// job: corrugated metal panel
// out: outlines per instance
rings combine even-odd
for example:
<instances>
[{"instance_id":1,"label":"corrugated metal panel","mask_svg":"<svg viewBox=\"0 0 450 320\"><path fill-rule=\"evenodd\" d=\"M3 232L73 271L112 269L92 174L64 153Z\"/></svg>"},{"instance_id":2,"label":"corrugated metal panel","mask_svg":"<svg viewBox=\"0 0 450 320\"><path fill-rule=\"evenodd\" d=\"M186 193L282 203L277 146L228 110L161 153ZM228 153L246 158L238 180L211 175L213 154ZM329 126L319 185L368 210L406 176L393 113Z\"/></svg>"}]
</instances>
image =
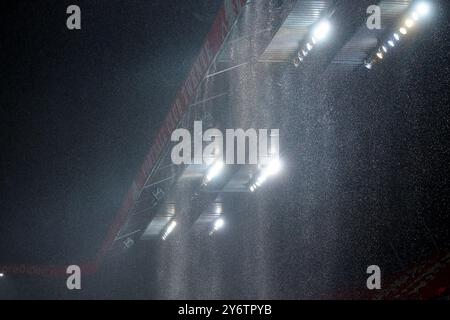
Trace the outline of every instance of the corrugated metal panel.
<instances>
[{"instance_id":1,"label":"corrugated metal panel","mask_svg":"<svg viewBox=\"0 0 450 320\"><path fill-rule=\"evenodd\" d=\"M361 26L355 34L342 48L335 57L331 64L340 64L350 66L354 66L363 64L365 59L378 47L378 39L385 33L386 29L392 26L403 13L407 10L411 3L411 0L391 0L389 1L381 1L379 5L381 10L382 28L378 30L369 30L366 25Z\"/></svg>"},{"instance_id":2,"label":"corrugated metal panel","mask_svg":"<svg viewBox=\"0 0 450 320\"><path fill-rule=\"evenodd\" d=\"M214 221L216 221L223 213L223 203L221 202L215 202L210 204L200 216L195 223L193 227L194 232L195 231L202 232L206 232L211 231Z\"/></svg>"},{"instance_id":3,"label":"corrugated metal panel","mask_svg":"<svg viewBox=\"0 0 450 320\"><path fill-rule=\"evenodd\" d=\"M143 234L141 239L150 239L158 237L166 226L175 215L175 203L168 203L164 209L153 218L151 222L148 226Z\"/></svg>"},{"instance_id":4,"label":"corrugated metal panel","mask_svg":"<svg viewBox=\"0 0 450 320\"><path fill-rule=\"evenodd\" d=\"M380 5L382 16L382 26L387 26L392 24L398 17L401 14L409 7L412 1L410 0L390 0L388 1L381 1L379 5Z\"/></svg>"},{"instance_id":5,"label":"corrugated metal panel","mask_svg":"<svg viewBox=\"0 0 450 320\"><path fill-rule=\"evenodd\" d=\"M313 24L318 21L330 5L330 1L322 0L300 0L295 5L295 6L275 36L270 44L260 58L261 61L270 61L274 62L279 61L289 61L295 54L298 50L299 46Z\"/></svg>"},{"instance_id":6,"label":"corrugated metal panel","mask_svg":"<svg viewBox=\"0 0 450 320\"><path fill-rule=\"evenodd\" d=\"M377 47L378 43L378 39L379 31L371 30L367 29L365 26L359 29L355 34L342 48L335 57L332 63L336 64L361 65L367 57L367 55Z\"/></svg>"}]
</instances>

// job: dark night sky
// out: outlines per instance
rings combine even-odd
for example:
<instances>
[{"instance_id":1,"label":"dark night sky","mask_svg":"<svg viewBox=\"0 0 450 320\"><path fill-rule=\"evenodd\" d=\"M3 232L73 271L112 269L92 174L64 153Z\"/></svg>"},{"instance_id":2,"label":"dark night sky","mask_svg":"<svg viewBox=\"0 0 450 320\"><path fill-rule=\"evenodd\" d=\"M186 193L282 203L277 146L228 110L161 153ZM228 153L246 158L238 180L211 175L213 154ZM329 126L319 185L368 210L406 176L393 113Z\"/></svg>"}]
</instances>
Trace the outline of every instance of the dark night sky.
<instances>
[{"instance_id":1,"label":"dark night sky","mask_svg":"<svg viewBox=\"0 0 450 320\"><path fill-rule=\"evenodd\" d=\"M239 195L228 204L228 228L216 241L188 239L184 257L176 257L176 245L138 247L112 264L91 285L110 283L109 292L92 290L92 297L149 298L310 298L365 279L361 269L376 260L390 271L402 270L426 255L449 248L448 212L450 188L449 142L446 136L449 130L449 25L445 1L438 1L440 10L425 31L414 36L373 71L360 70L337 82L310 83L299 71L287 69L286 74L268 77L264 65L248 66L238 72L250 87L271 88L275 78L280 84L275 96L238 107L274 117L285 133L281 141L286 161L285 173L268 188L253 196ZM77 1L82 10L82 31L67 31L65 9L73 1L10 1L0 4L6 36L1 38L2 72L1 108L0 263L78 262L94 255L157 130L204 39L221 1L196 0L170 1ZM35 296L54 296L49 283ZM176 283L173 292L164 291L171 282ZM221 283L215 292L209 285L214 281ZM230 74L230 81L239 89L240 83ZM63 294L67 294L63 284L57 283ZM178 271L179 281L173 275Z\"/></svg>"},{"instance_id":2,"label":"dark night sky","mask_svg":"<svg viewBox=\"0 0 450 320\"><path fill-rule=\"evenodd\" d=\"M15 1L1 1L2 20L5 24L1 41L2 52L1 145L1 184L0 262L68 262L91 257L97 250L109 224L136 172L160 123L210 28L221 1L143 1L76 1L82 11L82 31L69 31L66 27L66 9L73 1Z\"/></svg>"}]
</instances>

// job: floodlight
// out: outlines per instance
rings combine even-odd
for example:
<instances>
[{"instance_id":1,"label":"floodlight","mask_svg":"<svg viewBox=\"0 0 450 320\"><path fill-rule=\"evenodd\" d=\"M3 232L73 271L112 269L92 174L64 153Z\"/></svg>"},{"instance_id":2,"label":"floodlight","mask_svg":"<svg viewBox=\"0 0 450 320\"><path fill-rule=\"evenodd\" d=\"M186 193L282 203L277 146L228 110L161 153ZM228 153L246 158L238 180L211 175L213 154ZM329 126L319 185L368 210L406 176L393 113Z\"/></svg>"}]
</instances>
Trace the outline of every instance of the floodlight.
<instances>
[{"instance_id":1,"label":"floodlight","mask_svg":"<svg viewBox=\"0 0 450 320\"><path fill-rule=\"evenodd\" d=\"M428 15L428 14L430 11L430 5L426 2L419 2L415 8L415 12L416 12L422 17Z\"/></svg>"},{"instance_id":2,"label":"floodlight","mask_svg":"<svg viewBox=\"0 0 450 320\"><path fill-rule=\"evenodd\" d=\"M412 19L409 18L405 20L405 26L408 28L412 28L414 25L415 24L413 19Z\"/></svg>"},{"instance_id":3,"label":"floodlight","mask_svg":"<svg viewBox=\"0 0 450 320\"><path fill-rule=\"evenodd\" d=\"M327 20L323 20L314 28L313 32L313 36L315 39L320 41L326 38L326 37L329 33L331 30L331 25L329 21Z\"/></svg>"},{"instance_id":4,"label":"floodlight","mask_svg":"<svg viewBox=\"0 0 450 320\"><path fill-rule=\"evenodd\" d=\"M169 224L167 228L162 237L163 240L166 240L167 238L172 232L175 228L177 224L178 223L174 220L172 220Z\"/></svg>"},{"instance_id":5,"label":"floodlight","mask_svg":"<svg viewBox=\"0 0 450 320\"><path fill-rule=\"evenodd\" d=\"M206 177L206 181L209 182L211 181L220 174L224 167L224 165L223 161L219 160L220 161L215 162L212 166L208 172Z\"/></svg>"}]
</instances>

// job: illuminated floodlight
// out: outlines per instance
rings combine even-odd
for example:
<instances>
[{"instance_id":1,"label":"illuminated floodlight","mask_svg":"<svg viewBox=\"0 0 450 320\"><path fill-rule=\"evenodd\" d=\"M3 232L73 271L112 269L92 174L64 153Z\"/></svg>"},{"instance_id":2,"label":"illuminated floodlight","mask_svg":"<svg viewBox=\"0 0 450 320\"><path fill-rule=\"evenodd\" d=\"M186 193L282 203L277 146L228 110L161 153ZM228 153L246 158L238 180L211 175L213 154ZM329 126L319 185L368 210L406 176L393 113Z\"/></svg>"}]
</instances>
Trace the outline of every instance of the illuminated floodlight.
<instances>
[{"instance_id":1,"label":"illuminated floodlight","mask_svg":"<svg viewBox=\"0 0 450 320\"><path fill-rule=\"evenodd\" d=\"M401 34L406 35L407 33L407 29L405 27L401 27L399 30Z\"/></svg>"},{"instance_id":2,"label":"illuminated floodlight","mask_svg":"<svg viewBox=\"0 0 450 320\"><path fill-rule=\"evenodd\" d=\"M395 39L395 40L399 41L400 40L400 36L396 33L393 34L395 35L393 35Z\"/></svg>"},{"instance_id":3,"label":"illuminated floodlight","mask_svg":"<svg viewBox=\"0 0 450 320\"><path fill-rule=\"evenodd\" d=\"M216 220L214 224L214 229L217 230L221 229L224 225L224 220L221 218L220 218Z\"/></svg>"},{"instance_id":4,"label":"illuminated floodlight","mask_svg":"<svg viewBox=\"0 0 450 320\"><path fill-rule=\"evenodd\" d=\"M378 54L376 54L379 59L383 59L384 57L383 53L380 51L378 52L376 53Z\"/></svg>"},{"instance_id":5,"label":"illuminated floodlight","mask_svg":"<svg viewBox=\"0 0 450 320\"><path fill-rule=\"evenodd\" d=\"M373 65L373 63L371 62L367 62L369 61L365 62L364 66L366 66L364 67L370 70L372 69Z\"/></svg>"},{"instance_id":6,"label":"illuminated floodlight","mask_svg":"<svg viewBox=\"0 0 450 320\"><path fill-rule=\"evenodd\" d=\"M308 52L302 49L302 53L305 58L308 54Z\"/></svg>"},{"instance_id":7,"label":"illuminated floodlight","mask_svg":"<svg viewBox=\"0 0 450 320\"><path fill-rule=\"evenodd\" d=\"M307 43L306 46L307 50L310 51L312 50L313 46L309 43Z\"/></svg>"},{"instance_id":8,"label":"illuminated floodlight","mask_svg":"<svg viewBox=\"0 0 450 320\"><path fill-rule=\"evenodd\" d=\"M426 2L419 2L415 8L415 12L417 12L420 17L423 17L427 15L430 11L430 5Z\"/></svg>"},{"instance_id":9,"label":"illuminated floodlight","mask_svg":"<svg viewBox=\"0 0 450 320\"><path fill-rule=\"evenodd\" d=\"M408 28L412 28L414 25L415 24L413 19L412 19L409 18L405 20L405 26Z\"/></svg>"},{"instance_id":10,"label":"illuminated floodlight","mask_svg":"<svg viewBox=\"0 0 450 320\"><path fill-rule=\"evenodd\" d=\"M277 158L273 160L264 168L264 171L265 175L270 176L277 174L281 169L281 163L279 159Z\"/></svg>"},{"instance_id":11,"label":"illuminated floodlight","mask_svg":"<svg viewBox=\"0 0 450 320\"><path fill-rule=\"evenodd\" d=\"M0 273L0 278L3 278L4 277L4 273Z\"/></svg>"},{"instance_id":12,"label":"illuminated floodlight","mask_svg":"<svg viewBox=\"0 0 450 320\"><path fill-rule=\"evenodd\" d=\"M172 233L175 228L177 224L178 223L174 220L172 220L169 224L162 237L163 240L166 240L168 236Z\"/></svg>"},{"instance_id":13,"label":"illuminated floodlight","mask_svg":"<svg viewBox=\"0 0 450 320\"><path fill-rule=\"evenodd\" d=\"M329 21L327 20L323 20L314 28L313 32L313 36L316 40L320 41L326 38L327 36L331 30L331 25Z\"/></svg>"},{"instance_id":14,"label":"illuminated floodlight","mask_svg":"<svg viewBox=\"0 0 450 320\"><path fill-rule=\"evenodd\" d=\"M383 50L386 54L387 52L387 47L385 46L380 47L382 48L382 52Z\"/></svg>"},{"instance_id":15,"label":"illuminated floodlight","mask_svg":"<svg viewBox=\"0 0 450 320\"><path fill-rule=\"evenodd\" d=\"M253 192L263 184L269 177L277 174L281 169L281 163L278 158L275 158L265 166L263 167L258 176L254 184L249 187L250 191Z\"/></svg>"},{"instance_id":16,"label":"illuminated floodlight","mask_svg":"<svg viewBox=\"0 0 450 320\"><path fill-rule=\"evenodd\" d=\"M411 15L411 16L414 21L418 21L419 19L419 14L415 11L413 11Z\"/></svg>"},{"instance_id":17,"label":"illuminated floodlight","mask_svg":"<svg viewBox=\"0 0 450 320\"><path fill-rule=\"evenodd\" d=\"M395 47L395 44L393 40L389 40L388 42L389 46L394 47Z\"/></svg>"},{"instance_id":18,"label":"illuminated floodlight","mask_svg":"<svg viewBox=\"0 0 450 320\"><path fill-rule=\"evenodd\" d=\"M317 42L317 40L313 35L311 39L313 44L316 44Z\"/></svg>"},{"instance_id":19,"label":"illuminated floodlight","mask_svg":"<svg viewBox=\"0 0 450 320\"><path fill-rule=\"evenodd\" d=\"M220 174L224 167L224 165L223 161L219 160L220 161L215 162L208 172L206 176L206 182L210 182L211 181Z\"/></svg>"},{"instance_id":20,"label":"illuminated floodlight","mask_svg":"<svg viewBox=\"0 0 450 320\"><path fill-rule=\"evenodd\" d=\"M213 227L209 234L210 236L214 234L217 231L224 227L225 221L224 222L223 218L217 218L219 219L215 220Z\"/></svg>"}]
</instances>

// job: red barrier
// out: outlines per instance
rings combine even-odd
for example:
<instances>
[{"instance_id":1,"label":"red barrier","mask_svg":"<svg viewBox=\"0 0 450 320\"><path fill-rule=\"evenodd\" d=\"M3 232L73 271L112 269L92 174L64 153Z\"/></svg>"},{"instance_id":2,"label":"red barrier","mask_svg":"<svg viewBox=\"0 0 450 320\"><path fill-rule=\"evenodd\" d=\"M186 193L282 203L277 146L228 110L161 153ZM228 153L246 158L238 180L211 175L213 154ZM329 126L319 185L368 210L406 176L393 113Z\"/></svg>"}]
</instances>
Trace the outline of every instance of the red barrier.
<instances>
[{"instance_id":1,"label":"red barrier","mask_svg":"<svg viewBox=\"0 0 450 320\"><path fill-rule=\"evenodd\" d=\"M121 207L109 230L106 238L96 258L96 264L100 263L104 256L110 248L121 227L125 223L132 208L158 159L162 154L164 148L170 140L170 136L176 128L184 113L193 101L198 88L224 43L246 0L227 0L224 4L214 22L212 29L208 34L203 46L186 79L178 93L169 113L164 121L162 126L154 141L150 150L144 162L134 180Z\"/></svg>"},{"instance_id":2,"label":"red barrier","mask_svg":"<svg viewBox=\"0 0 450 320\"><path fill-rule=\"evenodd\" d=\"M111 225L96 257L93 261L83 265L82 269L86 269L87 273L91 274L96 272L101 262L111 247L119 231L126 221L150 174L158 159L162 154L164 148L170 140L171 133L175 130L184 113L192 102L203 78L205 77L209 69L224 43L246 0L225 0L224 4L221 8L205 41L199 55L195 61L186 79L181 88L178 92L175 100L160 130L156 136L150 150L127 193ZM6 265L1 267L0 272L27 274L32 274L44 276L58 276L65 275L66 266L49 266L43 265L39 266L25 265Z\"/></svg>"}]
</instances>

